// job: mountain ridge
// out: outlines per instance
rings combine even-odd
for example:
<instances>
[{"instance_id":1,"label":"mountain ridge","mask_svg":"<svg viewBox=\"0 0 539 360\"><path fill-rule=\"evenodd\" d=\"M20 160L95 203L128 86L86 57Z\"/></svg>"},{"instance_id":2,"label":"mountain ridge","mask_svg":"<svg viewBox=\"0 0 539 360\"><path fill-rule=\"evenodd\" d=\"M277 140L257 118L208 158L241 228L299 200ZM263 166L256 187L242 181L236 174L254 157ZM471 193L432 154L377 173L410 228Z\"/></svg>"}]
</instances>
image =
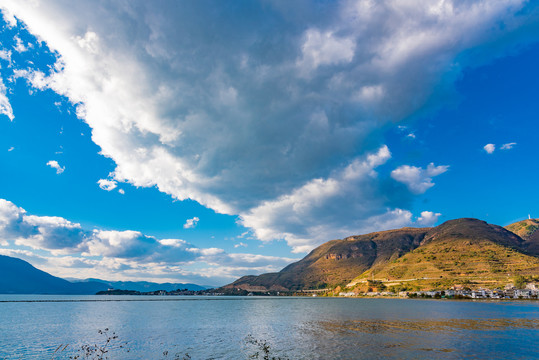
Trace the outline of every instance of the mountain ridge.
<instances>
[{"instance_id":1,"label":"mountain ridge","mask_svg":"<svg viewBox=\"0 0 539 360\"><path fill-rule=\"evenodd\" d=\"M72 283L66 280L52 275L36 268L24 260L8 256L0 255L0 286L0 293L5 294L58 294L81 295L94 294L99 291L106 290L107 286L104 284L95 282L77 283Z\"/></svg>"},{"instance_id":2,"label":"mountain ridge","mask_svg":"<svg viewBox=\"0 0 539 360\"><path fill-rule=\"evenodd\" d=\"M160 290L171 291L179 289L185 289L197 291L206 289L208 288L194 284L172 283L163 283L120 281L106 281L98 279L90 279L70 281L52 275L35 267L29 263L21 259L0 254L0 294L40 294L63 295L93 295L100 291L105 291L111 287L116 289L125 290L133 290L143 292L148 292Z\"/></svg>"},{"instance_id":3,"label":"mountain ridge","mask_svg":"<svg viewBox=\"0 0 539 360\"><path fill-rule=\"evenodd\" d=\"M452 219L432 228L403 228L347 237L339 240L331 240L312 250L307 256L275 273L245 276L221 288L224 292L251 291L293 291L342 286L352 286L376 277L397 282L401 280L412 281L420 287L449 285L453 283L478 281L497 286L507 280L507 274L539 274L539 257L533 242L522 238L506 228L473 218Z\"/></svg>"}]
</instances>

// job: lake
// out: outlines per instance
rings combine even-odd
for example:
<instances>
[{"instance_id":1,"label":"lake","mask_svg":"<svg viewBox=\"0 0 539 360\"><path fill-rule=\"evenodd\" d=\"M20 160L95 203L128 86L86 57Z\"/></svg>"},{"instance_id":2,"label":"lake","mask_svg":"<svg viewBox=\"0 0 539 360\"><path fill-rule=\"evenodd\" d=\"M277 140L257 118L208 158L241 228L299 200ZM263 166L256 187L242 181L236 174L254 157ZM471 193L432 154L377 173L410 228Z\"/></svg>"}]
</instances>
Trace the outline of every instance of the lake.
<instances>
[{"instance_id":1,"label":"lake","mask_svg":"<svg viewBox=\"0 0 539 360\"><path fill-rule=\"evenodd\" d=\"M107 346L109 359L174 359L174 355L188 353L192 359L245 359L256 352L256 346L248 342L249 338L267 342L272 355L292 359L403 359L514 358L523 359L539 358L539 301L466 301L432 300L275 297L69 296L20 295L0 295L0 359L65 359L81 353L77 351L85 344L103 344L114 331L117 337ZM97 333L108 328L108 334Z\"/></svg>"}]
</instances>

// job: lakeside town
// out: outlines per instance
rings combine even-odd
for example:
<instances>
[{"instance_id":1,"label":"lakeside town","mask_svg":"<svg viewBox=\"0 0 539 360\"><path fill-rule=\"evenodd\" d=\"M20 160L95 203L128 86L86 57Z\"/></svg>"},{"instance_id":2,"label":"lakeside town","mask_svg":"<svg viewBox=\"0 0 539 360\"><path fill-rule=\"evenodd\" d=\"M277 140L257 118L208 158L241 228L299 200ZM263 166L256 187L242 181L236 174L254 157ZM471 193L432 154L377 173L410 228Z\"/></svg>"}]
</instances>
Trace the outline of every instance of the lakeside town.
<instances>
[{"instance_id":1,"label":"lakeside town","mask_svg":"<svg viewBox=\"0 0 539 360\"><path fill-rule=\"evenodd\" d=\"M292 292L251 292L244 290L234 293L223 293L216 289L201 290L197 291L185 289L179 289L171 291L160 290L147 292L143 292L132 290L109 289L105 291L100 291L95 295L133 295L156 296L220 296L224 295L237 296L281 296L344 297L385 297L408 298L437 299L480 299L513 300L518 299L535 300L539 299L539 286L535 283L527 283L524 288L518 288L511 284L506 285L503 289L489 289L485 288L471 289L463 285L455 285L449 289L443 290L413 291L369 291L365 292L345 291L329 291L328 289L312 290L307 290Z\"/></svg>"},{"instance_id":2,"label":"lakeside town","mask_svg":"<svg viewBox=\"0 0 539 360\"><path fill-rule=\"evenodd\" d=\"M338 295L342 297L355 297L359 296L374 297L391 297L414 298L435 298L439 299L443 298L452 299L539 299L539 287L535 284L526 284L525 288L516 288L513 284L509 284L502 289L471 289L461 285L456 285L449 289L445 290L417 291L402 291L398 292L386 291L377 292L373 291L363 293L349 292L339 292Z\"/></svg>"}]
</instances>

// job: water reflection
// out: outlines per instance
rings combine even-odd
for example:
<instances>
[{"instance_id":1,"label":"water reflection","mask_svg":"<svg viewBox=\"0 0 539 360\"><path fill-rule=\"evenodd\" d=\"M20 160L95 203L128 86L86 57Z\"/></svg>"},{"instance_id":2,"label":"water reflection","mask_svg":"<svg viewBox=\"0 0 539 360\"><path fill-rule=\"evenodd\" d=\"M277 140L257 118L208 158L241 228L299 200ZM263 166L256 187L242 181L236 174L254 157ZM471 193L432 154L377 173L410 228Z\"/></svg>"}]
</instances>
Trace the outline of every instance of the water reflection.
<instances>
[{"instance_id":1,"label":"water reflection","mask_svg":"<svg viewBox=\"0 0 539 360\"><path fill-rule=\"evenodd\" d=\"M10 298L11 302L0 302L0 359L49 359L59 344L70 344L65 353L77 350L83 344L101 344L103 339L96 330L108 328L119 335L118 343L127 343L129 353L111 348L110 358L115 360L160 359L164 351L183 354L188 353L195 359L247 359L254 349L244 345L248 334L270 345L274 356L292 359L423 359L488 358L495 354L495 358L539 358L539 349L536 345L539 334L539 302L486 303L384 299L291 298L211 298L151 299L123 297L117 301L102 301L89 297L75 297L53 298L34 296L25 298Z\"/></svg>"},{"instance_id":2,"label":"water reflection","mask_svg":"<svg viewBox=\"0 0 539 360\"><path fill-rule=\"evenodd\" d=\"M327 321L317 323L320 327L327 331L340 332L338 333L354 332L369 333L373 334L393 332L411 332L409 331L434 333L455 332L464 330L483 331L497 331L513 329L539 329L539 319L444 319L426 320L422 319L418 320L365 320L361 319L341 322L336 323Z\"/></svg>"},{"instance_id":3,"label":"water reflection","mask_svg":"<svg viewBox=\"0 0 539 360\"><path fill-rule=\"evenodd\" d=\"M394 320L384 319L360 319L333 321L317 321L311 323L310 339L314 342L332 344L324 340L334 336L341 345L347 344L333 355L333 359L382 359L386 358L405 359L427 359L484 358L489 354L496 354L503 358L538 358L539 353L533 345L524 350L515 340L532 345L539 335L539 319L535 318L527 319L491 318L489 319L399 319Z\"/></svg>"}]
</instances>

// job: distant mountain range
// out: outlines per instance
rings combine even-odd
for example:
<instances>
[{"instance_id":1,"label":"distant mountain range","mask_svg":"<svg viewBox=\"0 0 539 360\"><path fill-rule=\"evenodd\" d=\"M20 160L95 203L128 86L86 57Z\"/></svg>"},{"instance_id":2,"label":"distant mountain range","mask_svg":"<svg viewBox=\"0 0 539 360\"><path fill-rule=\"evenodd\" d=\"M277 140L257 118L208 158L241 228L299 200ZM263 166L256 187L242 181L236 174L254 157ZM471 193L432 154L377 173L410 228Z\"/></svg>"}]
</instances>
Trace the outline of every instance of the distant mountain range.
<instances>
[{"instance_id":1,"label":"distant mountain range","mask_svg":"<svg viewBox=\"0 0 539 360\"><path fill-rule=\"evenodd\" d=\"M202 286L190 283L157 283L141 281L140 282L126 281L108 281L97 279L91 279L81 280L75 281L75 283L87 283L96 282L100 283L107 284L109 288L113 288L119 290L133 290L141 292L148 292L162 290L169 291L173 291L179 289L185 289L194 291L205 290L209 288L209 287Z\"/></svg>"},{"instance_id":2,"label":"distant mountain range","mask_svg":"<svg viewBox=\"0 0 539 360\"><path fill-rule=\"evenodd\" d=\"M257 276L245 276L218 290L231 293L242 291L258 292L275 291L290 291L325 288L334 288L338 286L365 286L369 279L377 279L398 284L412 284L420 288L447 287L459 283L471 283L495 286L506 284L515 275L539 275L539 226L539 221L534 219L526 220L510 225L505 228L476 219L465 218L448 221L434 228L405 228L349 237L341 240L328 241L315 249L303 259L286 267L279 272L264 274Z\"/></svg>"},{"instance_id":3,"label":"distant mountain range","mask_svg":"<svg viewBox=\"0 0 539 360\"><path fill-rule=\"evenodd\" d=\"M0 255L0 293L7 294L94 294L99 291L107 290L108 285L98 282L93 282L73 283L68 281L51 275L34 267L26 261L16 258Z\"/></svg>"},{"instance_id":4,"label":"distant mountain range","mask_svg":"<svg viewBox=\"0 0 539 360\"><path fill-rule=\"evenodd\" d=\"M203 290L207 288L205 287L193 284L188 284L176 283L178 284L166 283L162 284L147 282L112 282L96 279L90 279L70 282L64 279L53 276L36 268L24 260L7 256L0 255L0 294L53 294L86 295L95 294L100 291L104 291L110 288L125 290L134 290L142 292L161 290L169 291L178 289L199 290Z\"/></svg>"}]
</instances>

